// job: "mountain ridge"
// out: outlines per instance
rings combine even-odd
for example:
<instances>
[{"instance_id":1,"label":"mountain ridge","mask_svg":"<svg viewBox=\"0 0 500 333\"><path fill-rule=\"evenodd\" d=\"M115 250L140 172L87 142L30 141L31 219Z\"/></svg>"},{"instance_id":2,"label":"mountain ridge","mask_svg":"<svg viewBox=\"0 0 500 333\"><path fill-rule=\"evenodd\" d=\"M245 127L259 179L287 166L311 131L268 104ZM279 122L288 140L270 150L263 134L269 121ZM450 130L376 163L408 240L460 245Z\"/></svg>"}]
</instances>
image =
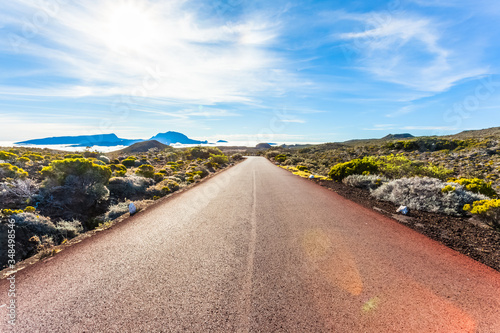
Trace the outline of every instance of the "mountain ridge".
<instances>
[{"instance_id":1,"label":"mountain ridge","mask_svg":"<svg viewBox=\"0 0 500 333\"><path fill-rule=\"evenodd\" d=\"M107 147L116 146L130 146L136 143L147 141L155 140L160 143L168 145L177 143L182 144L205 144L209 142L207 141L194 140L179 132L170 131L163 133L159 133L147 140L141 139L131 139L119 138L115 133L92 135L68 136L49 137L38 139L27 140L13 143L15 144L24 145L30 144L35 145L69 145L70 147L103 146Z\"/></svg>"}]
</instances>

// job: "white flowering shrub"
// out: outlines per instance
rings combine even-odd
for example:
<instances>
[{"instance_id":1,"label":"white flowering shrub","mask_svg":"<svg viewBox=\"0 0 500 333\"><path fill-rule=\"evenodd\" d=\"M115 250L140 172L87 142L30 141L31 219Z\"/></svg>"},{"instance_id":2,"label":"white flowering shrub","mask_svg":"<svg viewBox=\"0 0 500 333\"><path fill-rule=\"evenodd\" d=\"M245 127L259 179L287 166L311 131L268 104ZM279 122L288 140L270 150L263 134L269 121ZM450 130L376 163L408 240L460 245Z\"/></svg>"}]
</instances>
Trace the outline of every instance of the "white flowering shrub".
<instances>
[{"instance_id":1,"label":"white flowering shrub","mask_svg":"<svg viewBox=\"0 0 500 333\"><path fill-rule=\"evenodd\" d=\"M144 195L146 193L146 189L152 185L154 185L154 179L133 175L128 177L116 177L112 178L109 182L108 187L112 195L118 198L129 198L140 195Z\"/></svg>"},{"instance_id":2,"label":"white flowering shrub","mask_svg":"<svg viewBox=\"0 0 500 333\"><path fill-rule=\"evenodd\" d=\"M28 229L36 235L40 236L45 235L53 235L57 233L57 229L53 222L49 219L45 217L36 215L31 213L19 213L21 214L16 214L12 216L15 220L15 224L20 227L24 227Z\"/></svg>"},{"instance_id":3,"label":"white flowering shrub","mask_svg":"<svg viewBox=\"0 0 500 333\"><path fill-rule=\"evenodd\" d=\"M455 183L447 183L435 178L422 177L416 177L412 178L404 178L391 181L381 186L370 194L380 200L389 201L399 205L404 205L411 209L416 210L454 215L459 215L464 213L463 208L465 204L471 204L475 201L489 199L483 195L474 193L464 189L464 187Z\"/></svg>"},{"instance_id":4,"label":"white flowering shrub","mask_svg":"<svg viewBox=\"0 0 500 333\"><path fill-rule=\"evenodd\" d=\"M29 179L17 179L10 182L0 182L0 197L3 196L11 198L19 199L24 200L28 199L38 192L39 187L33 180Z\"/></svg>"},{"instance_id":5,"label":"white flowering shrub","mask_svg":"<svg viewBox=\"0 0 500 333\"><path fill-rule=\"evenodd\" d=\"M124 214L129 212L129 202L122 202L115 205L109 207L109 208L105 215L105 220L113 220L119 217Z\"/></svg>"},{"instance_id":6,"label":"white flowering shrub","mask_svg":"<svg viewBox=\"0 0 500 333\"><path fill-rule=\"evenodd\" d=\"M343 179L342 182L347 185L353 187L373 190L379 187L385 183L389 182L389 179L383 176L377 175L364 175L354 174L356 175L351 175Z\"/></svg>"}]
</instances>

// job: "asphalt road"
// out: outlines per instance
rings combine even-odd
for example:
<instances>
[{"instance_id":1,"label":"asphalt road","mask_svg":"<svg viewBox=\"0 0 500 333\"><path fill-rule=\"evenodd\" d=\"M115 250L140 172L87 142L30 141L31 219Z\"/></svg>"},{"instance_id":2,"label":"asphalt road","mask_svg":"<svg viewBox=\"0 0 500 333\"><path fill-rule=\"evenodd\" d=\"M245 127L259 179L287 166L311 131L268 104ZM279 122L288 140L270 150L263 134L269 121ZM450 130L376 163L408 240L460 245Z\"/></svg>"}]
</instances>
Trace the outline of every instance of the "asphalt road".
<instances>
[{"instance_id":1,"label":"asphalt road","mask_svg":"<svg viewBox=\"0 0 500 333\"><path fill-rule=\"evenodd\" d=\"M16 332L427 332L500 332L500 274L375 212L344 199L332 192L274 166L263 158L250 158L244 162L197 186L133 217L114 227L63 251L48 261L36 264L16 274L17 304ZM2 280L0 284L0 311L5 319L8 281ZM3 319L1 332L9 331Z\"/></svg>"}]
</instances>

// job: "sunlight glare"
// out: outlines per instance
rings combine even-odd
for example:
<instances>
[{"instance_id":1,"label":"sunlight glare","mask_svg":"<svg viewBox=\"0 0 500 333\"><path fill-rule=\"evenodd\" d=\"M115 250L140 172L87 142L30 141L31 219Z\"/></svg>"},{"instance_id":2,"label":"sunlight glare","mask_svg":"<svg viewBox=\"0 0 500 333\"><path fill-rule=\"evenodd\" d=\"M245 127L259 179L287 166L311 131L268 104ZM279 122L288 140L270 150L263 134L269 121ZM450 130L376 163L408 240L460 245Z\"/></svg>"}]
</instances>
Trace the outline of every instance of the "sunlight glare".
<instances>
[{"instance_id":1,"label":"sunlight glare","mask_svg":"<svg viewBox=\"0 0 500 333\"><path fill-rule=\"evenodd\" d=\"M150 45L156 38L159 32L158 28L155 24L154 19L146 9L134 2L130 2L121 4L117 7L112 8L107 24L107 30L105 34L106 45L115 50L136 50L140 51Z\"/></svg>"}]
</instances>

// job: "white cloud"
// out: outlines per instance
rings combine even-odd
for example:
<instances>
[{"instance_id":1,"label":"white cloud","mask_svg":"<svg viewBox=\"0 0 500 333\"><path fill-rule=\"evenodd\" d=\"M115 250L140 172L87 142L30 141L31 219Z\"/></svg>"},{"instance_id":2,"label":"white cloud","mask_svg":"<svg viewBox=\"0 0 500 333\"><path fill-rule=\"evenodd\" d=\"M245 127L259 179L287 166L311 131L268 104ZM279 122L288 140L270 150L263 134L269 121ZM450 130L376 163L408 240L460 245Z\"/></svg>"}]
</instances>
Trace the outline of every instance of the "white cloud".
<instances>
[{"instance_id":1,"label":"white cloud","mask_svg":"<svg viewBox=\"0 0 500 333\"><path fill-rule=\"evenodd\" d=\"M280 119L281 122L290 123L306 123L306 121L301 119Z\"/></svg>"},{"instance_id":2,"label":"white cloud","mask_svg":"<svg viewBox=\"0 0 500 333\"><path fill-rule=\"evenodd\" d=\"M284 87L297 83L287 71L279 70L281 58L267 49L279 33L278 23L250 15L243 21L231 22L221 25L202 19L181 0L156 2L147 0L113 1L84 0L77 3L64 2L53 15L44 14L47 19L36 25L36 33L27 37L17 48L20 53L36 58L42 63L44 74L61 78L42 88L33 87L20 89L0 87L0 93L50 96L99 96L122 95L157 97L182 103L208 104L238 102L247 103L260 94L279 94ZM18 0L6 5L10 26L16 26L20 37L26 22L20 13L30 18L31 13L46 13L45 8L37 7L37 2ZM0 42L0 50L12 51L12 44L4 37Z\"/></svg>"},{"instance_id":3,"label":"white cloud","mask_svg":"<svg viewBox=\"0 0 500 333\"><path fill-rule=\"evenodd\" d=\"M382 80L410 87L423 92L443 92L462 80L488 74L489 69L469 63L456 54L454 50L443 46L443 34L444 26L436 23L430 19L416 16L412 16L407 13L395 12L389 15L380 15L376 13L356 15L352 14L347 16L349 20L358 21L367 27L364 31L343 33L336 37L349 41L353 51L359 55L359 69L367 71Z\"/></svg>"}]
</instances>

